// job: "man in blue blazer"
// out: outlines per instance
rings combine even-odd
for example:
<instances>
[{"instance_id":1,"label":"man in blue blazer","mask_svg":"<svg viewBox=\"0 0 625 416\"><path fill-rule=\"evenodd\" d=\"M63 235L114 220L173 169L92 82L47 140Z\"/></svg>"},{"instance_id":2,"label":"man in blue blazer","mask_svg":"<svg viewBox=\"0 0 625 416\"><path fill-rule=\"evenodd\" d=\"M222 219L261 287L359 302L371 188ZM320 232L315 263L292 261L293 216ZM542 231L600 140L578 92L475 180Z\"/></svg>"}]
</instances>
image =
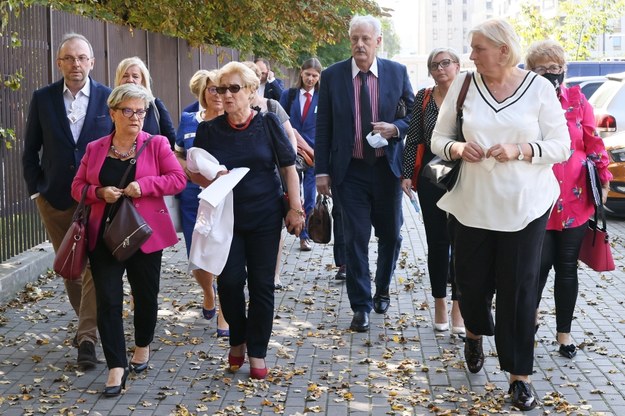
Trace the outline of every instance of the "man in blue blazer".
<instances>
[{"instance_id":1,"label":"man in blue blazer","mask_svg":"<svg viewBox=\"0 0 625 416\"><path fill-rule=\"evenodd\" d=\"M258 94L263 97L268 99L272 99L279 101L284 88L281 80L276 78L274 72L271 70L270 63L264 59L258 58L253 62L257 65L261 72L261 82L258 90Z\"/></svg>"},{"instance_id":2,"label":"man in blue blazer","mask_svg":"<svg viewBox=\"0 0 625 416\"><path fill-rule=\"evenodd\" d=\"M280 100L280 104L289 113L291 126L298 132L310 147L314 149L318 97L319 79L322 69L320 61L316 58L309 58L302 64L296 87L283 91ZM304 210L308 218L312 212L316 196L316 189L314 169L312 167L302 172L301 176L304 198ZM300 234L300 249L304 251L310 251L312 247L306 226Z\"/></svg>"},{"instance_id":3,"label":"man in blue blazer","mask_svg":"<svg viewBox=\"0 0 625 416\"><path fill-rule=\"evenodd\" d=\"M110 133L114 129L107 105L110 89L92 80L89 76L94 64L93 50L88 40L82 35L71 33L64 36L57 51L57 65L64 78L34 92L30 105L25 134L24 151L22 157L23 173L31 199L35 199L42 220L56 253L70 225L77 203L72 198L70 192L71 185L88 143ZM74 281L65 280L65 286L71 304L78 316L78 327L74 343L78 348L77 364L85 369L93 368L98 362L95 352L97 341L97 324L95 291L89 266L81 279Z\"/></svg>"},{"instance_id":4,"label":"man in blue blazer","mask_svg":"<svg viewBox=\"0 0 625 416\"><path fill-rule=\"evenodd\" d=\"M401 139L407 128L413 101L413 93L405 66L375 56L382 39L380 21L372 16L356 16L351 20L349 31L352 53L352 58L332 65L321 74L315 145L315 167L317 192L330 195L332 186L342 207L346 248L347 276L347 291L354 314L351 330L362 332L369 330L369 314L372 308L378 313L385 313L390 305L389 287L395 268L402 240L400 231L403 220L401 206L402 194L400 181L403 147ZM376 292L372 299L368 253L372 225L375 229L375 234L378 239L378 256L375 277ZM381 135L389 144L379 141L372 147L365 137L370 132ZM398 114L398 104L403 100L408 110L405 115Z\"/></svg>"}]
</instances>

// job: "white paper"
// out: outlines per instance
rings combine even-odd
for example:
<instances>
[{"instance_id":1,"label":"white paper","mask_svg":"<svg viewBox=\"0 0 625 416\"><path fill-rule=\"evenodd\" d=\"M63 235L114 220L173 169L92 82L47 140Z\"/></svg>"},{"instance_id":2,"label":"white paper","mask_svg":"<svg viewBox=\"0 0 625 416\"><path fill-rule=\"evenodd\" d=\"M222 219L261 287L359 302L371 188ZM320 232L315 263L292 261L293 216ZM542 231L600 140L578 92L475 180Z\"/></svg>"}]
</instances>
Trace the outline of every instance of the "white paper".
<instances>
[{"instance_id":1,"label":"white paper","mask_svg":"<svg viewBox=\"0 0 625 416\"><path fill-rule=\"evenodd\" d=\"M226 196L240 181L249 171L251 169L244 167L239 168L233 168L226 174L220 176L199 194L198 197L211 205L211 206L216 207Z\"/></svg>"}]
</instances>

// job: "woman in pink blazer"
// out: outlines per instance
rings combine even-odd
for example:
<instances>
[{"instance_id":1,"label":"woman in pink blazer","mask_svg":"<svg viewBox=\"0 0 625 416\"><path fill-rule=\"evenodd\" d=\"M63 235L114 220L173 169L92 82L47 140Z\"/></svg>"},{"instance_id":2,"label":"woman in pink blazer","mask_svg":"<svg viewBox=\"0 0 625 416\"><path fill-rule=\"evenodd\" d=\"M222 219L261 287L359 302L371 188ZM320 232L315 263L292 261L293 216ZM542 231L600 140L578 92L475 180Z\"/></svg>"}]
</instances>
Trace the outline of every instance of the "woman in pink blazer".
<instances>
[{"instance_id":1,"label":"woman in pink blazer","mask_svg":"<svg viewBox=\"0 0 625 416\"><path fill-rule=\"evenodd\" d=\"M130 369L138 374L147 368L150 354L149 345L153 339L157 316L159 284L162 250L179 241L162 196L175 194L183 190L186 184L186 177L171 149L166 137L156 135L150 140L133 165L134 156L151 136L141 130L149 103L153 100L150 93L143 87L131 84L125 84L114 89L108 100L109 112L115 126L113 134L101 138L89 144L72 185L72 197L79 201L83 190L87 186L86 202L91 208L88 225L89 257L96 291L98 326L109 371L103 394L108 397L118 396L124 387ZM137 253L124 262L118 262L105 245L102 236L105 222L109 212L122 195L132 198L134 205L152 229L153 233ZM122 278L126 271L134 298L135 351L128 368L122 318L123 300L123 285ZM128 166L133 166L125 183L118 187Z\"/></svg>"}]
</instances>

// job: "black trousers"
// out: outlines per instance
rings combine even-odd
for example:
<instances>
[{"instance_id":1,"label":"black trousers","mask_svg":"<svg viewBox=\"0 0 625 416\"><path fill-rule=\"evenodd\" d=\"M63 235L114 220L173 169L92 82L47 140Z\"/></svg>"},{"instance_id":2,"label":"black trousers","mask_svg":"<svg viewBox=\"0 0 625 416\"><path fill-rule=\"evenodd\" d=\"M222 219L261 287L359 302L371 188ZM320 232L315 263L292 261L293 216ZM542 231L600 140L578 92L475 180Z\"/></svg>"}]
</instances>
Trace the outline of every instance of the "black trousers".
<instances>
[{"instance_id":1,"label":"black trousers","mask_svg":"<svg viewBox=\"0 0 625 416\"><path fill-rule=\"evenodd\" d=\"M557 332L566 333L571 333L571 324L578 294L578 258L580 249L587 227L587 222L581 226L573 228L564 229L560 231L550 230L546 232L542 253L540 273L538 305L542 297L542 293L547 281L550 269L553 267L555 271L555 277L554 294L556 310L556 322Z\"/></svg>"},{"instance_id":2,"label":"black trousers","mask_svg":"<svg viewBox=\"0 0 625 416\"><path fill-rule=\"evenodd\" d=\"M96 294L97 308L97 322L104 353L108 368L123 367L128 367L122 315L123 311L123 283L122 278L125 270L132 290L135 306L134 314L135 344L140 347L148 346L153 340L158 310L158 294L160 287L160 278L162 250L147 254L139 251L124 262L118 262L112 255L102 240L99 240L93 252L89 253Z\"/></svg>"},{"instance_id":3,"label":"black trousers","mask_svg":"<svg viewBox=\"0 0 625 416\"><path fill-rule=\"evenodd\" d=\"M226 264L219 278L218 291L221 308L229 325L230 335L229 342L231 346L235 346L246 343L249 357L265 358L272 329L274 310L274 276L282 223L275 221L275 226L256 231L239 231L235 230ZM245 287L247 281L249 296L249 308L246 304Z\"/></svg>"},{"instance_id":4,"label":"black trousers","mask_svg":"<svg viewBox=\"0 0 625 416\"><path fill-rule=\"evenodd\" d=\"M516 232L503 232L467 227L452 217L454 230L456 278L460 308L467 330L477 335L494 335L500 365L503 370L516 375L529 375L533 374L534 339L540 260L547 219L549 212L528 224L524 229ZM495 323L492 314L492 298L497 293Z\"/></svg>"},{"instance_id":5,"label":"black trousers","mask_svg":"<svg viewBox=\"0 0 625 416\"><path fill-rule=\"evenodd\" d=\"M452 246L450 236L451 226L448 228L448 215L436 205L439 200L446 192L446 191L434 185L431 181L424 177L420 177L418 183L418 187L417 191L423 215L423 219L427 242L427 254L428 270L431 286L431 293L434 298L445 298L447 294L447 283L451 280L452 288L451 292L452 300L456 300L455 279L454 272L451 261L452 255Z\"/></svg>"}]
</instances>

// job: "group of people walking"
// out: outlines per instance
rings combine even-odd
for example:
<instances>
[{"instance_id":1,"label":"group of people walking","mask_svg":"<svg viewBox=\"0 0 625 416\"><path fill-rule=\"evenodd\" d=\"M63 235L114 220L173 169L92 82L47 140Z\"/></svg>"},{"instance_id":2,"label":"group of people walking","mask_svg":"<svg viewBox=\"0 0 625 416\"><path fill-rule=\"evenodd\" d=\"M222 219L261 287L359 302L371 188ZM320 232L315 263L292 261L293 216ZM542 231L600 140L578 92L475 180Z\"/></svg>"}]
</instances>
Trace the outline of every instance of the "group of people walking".
<instances>
[{"instance_id":1,"label":"group of people walking","mask_svg":"<svg viewBox=\"0 0 625 416\"><path fill-rule=\"evenodd\" d=\"M611 179L604 143L595 133L593 111L578 87L562 87L566 64L563 49L554 41L537 42L526 51L525 70L516 65L523 59L516 35L508 23L494 18L469 31L475 72L461 72L460 57L450 48L435 48L428 57L427 68L436 85L413 93L405 66L376 56L382 40L380 20L371 16L354 16L349 27L351 57L324 69L315 57L303 62L296 88L284 89L266 61L229 63L217 70L199 70L189 84L199 101L184 109L177 132L163 102L152 95L149 71L140 58L128 58L119 63L113 91L88 77L94 64L92 47L83 35L67 34L57 50L57 65L64 79L34 92L28 117L23 157L24 177L56 251L84 190L89 207L89 265L80 281L65 281L68 297L80 321L75 340L79 364L87 369L96 365L97 327L109 371L103 395L116 396L123 391L130 370L139 373L148 368L156 323L162 250L178 240L163 197L177 194L190 269L203 291L202 316L209 321L217 316L217 336L229 336L228 369L237 372L248 358L251 378L264 379L269 372L265 360L271 335L283 229L299 237L301 250L312 249L305 224L318 194L334 197L336 279L344 280L353 315L350 330L368 332L370 311L385 315L391 306L391 286L402 242L402 196L416 191L422 209L428 248L427 268L434 300L433 329L451 332L465 338L465 360L470 373L480 372L484 362L482 337L494 335L501 369L510 373L510 394L513 406L525 411L537 406L529 378L533 371L534 337L538 327L537 312L550 269L554 267L558 353L571 359L577 351L570 335L577 292L577 258L586 225L593 207L585 177L589 158L597 167L605 196ZM125 261L117 261L103 242L104 225L114 216L120 198L129 198L154 231L138 252ZM220 208L203 210L200 191L232 171L249 167ZM423 176L424 166L436 157L461 161L459 179L451 191L440 188ZM134 301L135 346L131 360L127 359L122 317L124 272L128 279ZM298 139L314 149L315 166L298 172L294 166ZM464 142L458 136L456 105L465 80L468 86L461 119ZM369 243L373 226L377 240L376 271L370 272ZM204 268L190 260L204 256L214 259ZM451 319L447 310L447 286L451 283ZM212 235L197 224L214 224ZM492 300L496 293L496 316L492 316Z\"/></svg>"}]
</instances>

